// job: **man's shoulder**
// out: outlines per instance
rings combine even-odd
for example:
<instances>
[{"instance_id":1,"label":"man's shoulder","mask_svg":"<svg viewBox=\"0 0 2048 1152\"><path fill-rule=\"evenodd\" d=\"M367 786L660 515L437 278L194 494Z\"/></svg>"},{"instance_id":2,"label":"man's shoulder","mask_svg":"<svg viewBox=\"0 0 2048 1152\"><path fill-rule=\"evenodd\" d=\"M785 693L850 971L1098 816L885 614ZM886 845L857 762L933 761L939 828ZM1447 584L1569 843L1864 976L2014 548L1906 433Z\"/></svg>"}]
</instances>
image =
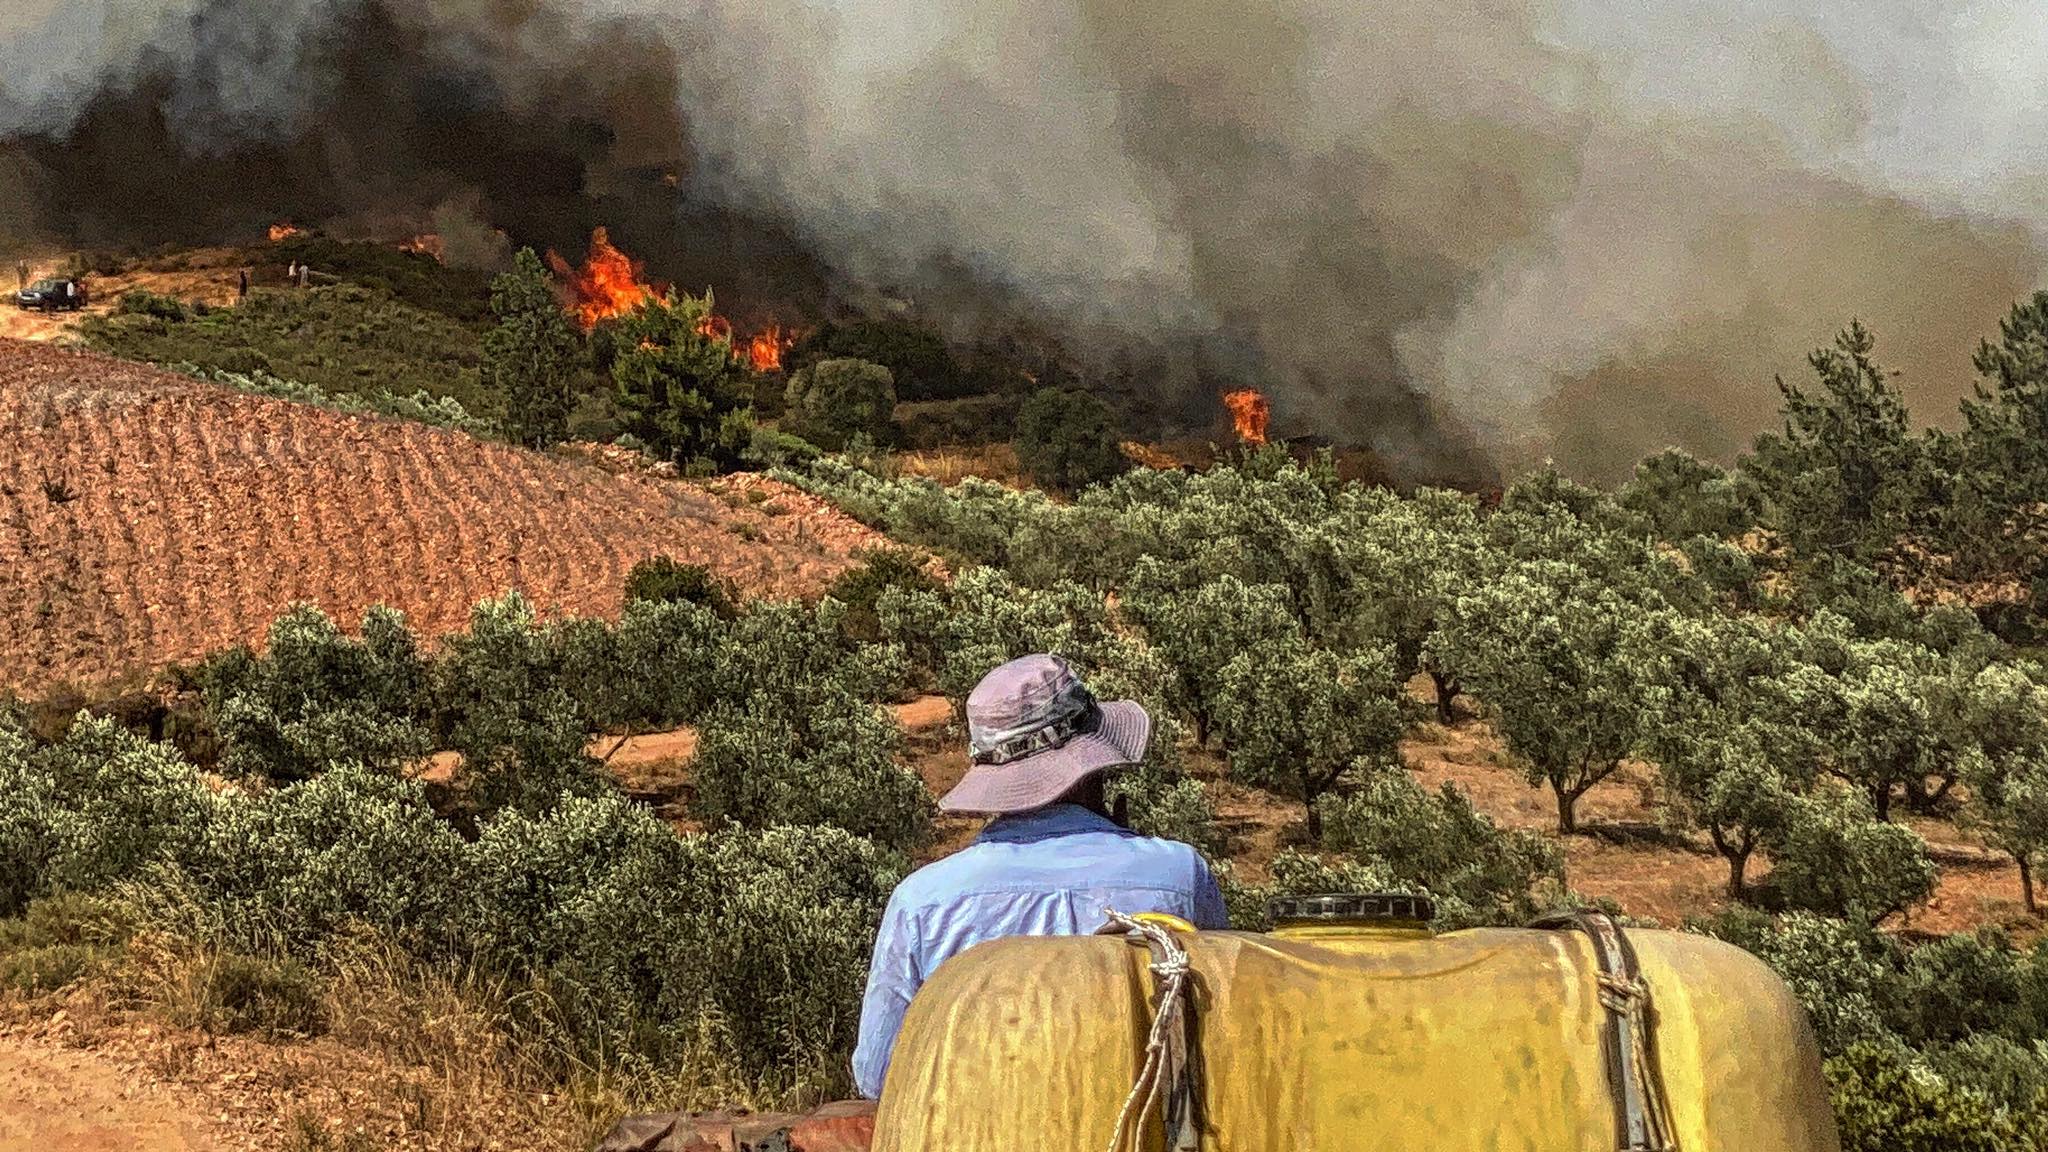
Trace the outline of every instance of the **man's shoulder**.
<instances>
[{"instance_id":1,"label":"man's shoulder","mask_svg":"<svg viewBox=\"0 0 2048 1152\"><path fill-rule=\"evenodd\" d=\"M1206 863L1193 847L1183 842L1125 832L1089 832L1021 844L978 842L916 870L897 887L893 901L907 909L956 900L963 890L987 888L994 891L1022 878L1016 871L1021 855L1052 871L1070 865L1094 875L1137 875L1190 883L1206 872ZM1121 871L1126 864L1134 871Z\"/></svg>"}]
</instances>

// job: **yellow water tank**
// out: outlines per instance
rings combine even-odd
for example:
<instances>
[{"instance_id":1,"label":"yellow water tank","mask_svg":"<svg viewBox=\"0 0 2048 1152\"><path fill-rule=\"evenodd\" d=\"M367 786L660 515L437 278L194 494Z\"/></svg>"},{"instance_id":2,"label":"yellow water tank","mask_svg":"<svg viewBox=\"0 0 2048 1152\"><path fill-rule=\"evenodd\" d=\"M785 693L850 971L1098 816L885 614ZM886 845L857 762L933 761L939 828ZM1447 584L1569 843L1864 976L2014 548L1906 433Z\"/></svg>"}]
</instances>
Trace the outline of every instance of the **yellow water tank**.
<instances>
[{"instance_id":1,"label":"yellow water tank","mask_svg":"<svg viewBox=\"0 0 2048 1152\"><path fill-rule=\"evenodd\" d=\"M1281 928L1271 933L1207 932L1182 934L1192 974L1200 1149L1210 1152L1610 1152L1628 1146L1617 1111L1612 1024L1595 939L1579 931L1482 929L1434 935L1414 923L1337 922ZM1085 1152L1106 1147L1144 1057L1156 983L1147 949L1120 937L1008 938L977 946L943 964L911 1004L893 1056L877 1120L874 1152ZM1648 1062L1663 1122L1657 1145L1685 1152L1839 1152L1816 1045L1802 1010L1780 979L1746 952L1708 937L1664 931L1629 930L1648 1007ZM1136 1146L1159 1150L1164 1132L1155 1109Z\"/></svg>"}]
</instances>

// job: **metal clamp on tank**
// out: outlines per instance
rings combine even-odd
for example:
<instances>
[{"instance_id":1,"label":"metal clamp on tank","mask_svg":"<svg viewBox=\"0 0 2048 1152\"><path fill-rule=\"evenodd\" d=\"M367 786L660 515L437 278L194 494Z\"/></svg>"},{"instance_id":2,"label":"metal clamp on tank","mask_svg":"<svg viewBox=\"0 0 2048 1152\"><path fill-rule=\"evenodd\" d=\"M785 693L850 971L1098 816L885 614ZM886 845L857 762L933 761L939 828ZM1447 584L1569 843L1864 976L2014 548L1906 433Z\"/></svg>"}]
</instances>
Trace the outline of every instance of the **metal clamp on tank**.
<instances>
[{"instance_id":1,"label":"metal clamp on tank","mask_svg":"<svg viewBox=\"0 0 2048 1152\"><path fill-rule=\"evenodd\" d=\"M1433 902L1425 894L1391 893L1334 893L1275 897L1267 902L1268 917L1274 926L1333 924L1378 925L1408 928L1425 927L1436 916Z\"/></svg>"}]
</instances>

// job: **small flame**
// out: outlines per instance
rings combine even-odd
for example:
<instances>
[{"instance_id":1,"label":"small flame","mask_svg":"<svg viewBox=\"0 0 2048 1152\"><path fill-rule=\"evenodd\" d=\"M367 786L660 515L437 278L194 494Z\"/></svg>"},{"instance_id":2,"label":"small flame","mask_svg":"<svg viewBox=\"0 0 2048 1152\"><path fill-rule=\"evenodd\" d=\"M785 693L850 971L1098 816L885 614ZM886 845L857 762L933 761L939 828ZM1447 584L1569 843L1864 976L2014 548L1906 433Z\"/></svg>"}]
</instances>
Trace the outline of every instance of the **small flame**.
<instances>
[{"instance_id":1,"label":"small flame","mask_svg":"<svg viewBox=\"0 0 2048 1152\"><path fill-rule=\"evenodd\" d=\"M581 270L573 268L557 254L549 252L548 261L565 287L564 300L565 308L585 332L591 331L601 321L624 315L657 296L655 289L641 280L641 268L610 242L607 228L600 226L593 231L588 252Z\"/></svg>"},{"instance_id":2,"label":"small flame","mask_svg":"<svg viewBox=\"0 0 2048 1152\"><path fill-rule=\"evenodd\" d=\"M268 229L269 242L278 243L301 234L301 229L289 223L282 222L271 225Z\"/></svg>"},{"instance_id":3,"label":"small flame","mask_svg":"<svg viewBox=\"0 0 2048 1152\"><path fill-rule=\"evenodd\" d=\"M1236 434L1243 443L1255 446L1266 444L1270 409L1269 402L1263 394L1253 389L1241 389L1226 393L1221 397L1230 414Z\"/></svg>"},{"instance_id":4,"label":"small flame","mask_svg":"<svg viewBox=\"0 0 2048 1152\"><path fill-rule=\"evenodd\" d=\"M438 262L445 262L446 241L440 235L428 233L418 235L400 245L401 250L410 253L426 255Z\"/></svg>"},{"instance_id":5,"label":"small flame","mask_svg":"<svg viewBox=\"0 0 2048 1152\"><path fill-rule=\"evenodd\" d=\"M794 333L785 333L779 324L772 324L754 334L749 341L746 350L746 359L753 370L760 373L777 372L782 370L784 355L797 341Z\"/></svg>"}]
</instances>

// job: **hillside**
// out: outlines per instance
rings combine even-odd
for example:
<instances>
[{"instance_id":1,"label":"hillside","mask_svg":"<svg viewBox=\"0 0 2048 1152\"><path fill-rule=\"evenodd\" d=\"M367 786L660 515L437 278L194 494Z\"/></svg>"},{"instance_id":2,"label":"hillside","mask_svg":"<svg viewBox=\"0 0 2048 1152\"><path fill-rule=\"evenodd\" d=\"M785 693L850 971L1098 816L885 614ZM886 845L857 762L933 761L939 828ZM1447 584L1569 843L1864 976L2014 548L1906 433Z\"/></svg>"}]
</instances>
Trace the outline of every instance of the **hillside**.
<instances>
[{"instance_id":1,"label":"hillside","mask_svg":"<svg viewBox=\"0 0 2048 1152\"><path fill-rule=\"evenodd\" d=\"M845 552L865 534L801 498L754 503L674 480L624 475L412 423L357 417L239 393L133 363L42 345L0 340L0 686L30 692L64 681L97 682L259 639L268 623L295 602L311 602L347 622L380 601L400 609L427 636L461 627L477 600L516 588L549 612L610 615L619 608L623 578L635 562L658 553L704 565L760 594L792 595L814 590L847 564Z\"/></svg>"}]
</instances>

